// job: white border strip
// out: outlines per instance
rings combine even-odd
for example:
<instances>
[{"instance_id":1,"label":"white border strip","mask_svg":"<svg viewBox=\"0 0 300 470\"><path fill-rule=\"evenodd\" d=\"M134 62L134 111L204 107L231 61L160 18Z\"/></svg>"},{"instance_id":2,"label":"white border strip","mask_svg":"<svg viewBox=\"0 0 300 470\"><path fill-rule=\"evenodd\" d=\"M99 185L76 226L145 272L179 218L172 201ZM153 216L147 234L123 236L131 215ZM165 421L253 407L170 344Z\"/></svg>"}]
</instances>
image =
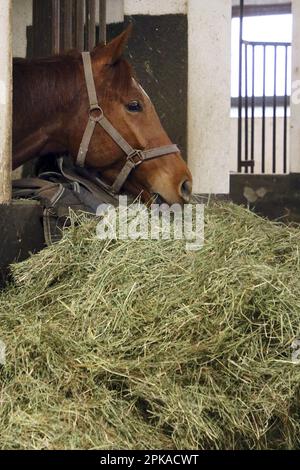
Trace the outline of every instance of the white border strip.
<instances>
[{"instance_id":1,"label":"white border strip","mask_svg":"<svg viewBox=\"0 0 300 470\"><path fill-rule=\"evenodd\" d=\"M124 9L125 15L152 15L181 14L187 14L187 0L128 0L124 0Z\"/></svg>"}]
</instances>

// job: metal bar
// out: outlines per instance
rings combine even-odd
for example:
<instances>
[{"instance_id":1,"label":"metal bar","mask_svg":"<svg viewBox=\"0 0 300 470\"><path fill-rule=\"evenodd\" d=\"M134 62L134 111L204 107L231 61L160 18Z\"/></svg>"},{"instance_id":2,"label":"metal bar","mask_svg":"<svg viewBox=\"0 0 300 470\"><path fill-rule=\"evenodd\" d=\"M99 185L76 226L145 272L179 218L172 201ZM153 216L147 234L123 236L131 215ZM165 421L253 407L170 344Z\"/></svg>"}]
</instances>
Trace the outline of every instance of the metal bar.
<instances>
[{"instance_id":1,"label":"metal bar","mask_svg":"<svg viewBox=\"0 0 300 470\"><path fill-rule=\"evenodd\" d=\"M255 141L255 46L252 46L252 89L251 110L251 160L254 161ZM251 167L251 171L253 174L254 170L254 167L255 166Z\"/></svg>"},{"instance_id":2,"label":"metal bar","mask_svg":"<svg viewBox=\"0 0 300 470\"><path fill-rule=\"evenodd\" d=\"M260 16L267 15L290 14L292 11L292 3L290 2L280 4L276 4L276 3L268 5L245 5L244 10L244 17L251 16ZM232 7L232 18L236 18L240 16L240 7L237 5Z\"/></svg>"},{"instance_id":3,"label":"metal bar","mask_svg":"<svg viewBox=\"0 0 300 470\"><path fill-rule=\"evenodd\" d=\"M290 96L277 96L277 107L284 107L285 100L286 100L288 105L290 104ZM261 107L263 98L262 96L255 96L254 101L254 106L257 107ZM273 105L273 96L266 96L265 99L266 107L272 107ZM238 108L239 101L238 97L231 99L231 106L234 108ZM245 104L245 97L243 97L242 100L242 105L244 108Z\"/></svg>"},{"instance_id":4,"label":"metal bar","mask_svg":"<svg viewBox=\"0 0 300 470\"><path fill-rule=\"evenodd\" d=\"M263 46L263 91L262 112L262 161L261 168L263 175L265 172L265 128L266 108L265 100L266 92L266 46Z\"/></svg>"},{"instance_id":5,"label":"metal bar","mask_svg":"<svg viewBox=\"0 0 300 470\"><path fill-rule=\"evenodd\" d=\"M76 0L76 23L75 42L75 46L81 53L84 49L84 0Z\"/></svg>"},{"instance_id":6,"label":"metal bar","mask_svg":"<svg viewBox=\"0 0 300 470\"><path fill-rule=\"evenodd\" d=\"M99 42L102 43L106 44L107 39L106 22L106 0L100 0L99 5Z\"/></svg>"},{"instance_id":7,"label":"metal bar","mask_svg":"<svg viewBox=\"0 0 300 470\"><path fill-rule=\"evenodd\" d=\"M277 90L277 46L274 46L274 86L273 107L273 150L272 165L272 169L273 173L276 173L276 130L277 132L276 126L277 122L276 120L277 102L276 98Z\"/></svg>"},{"instance_id":8,"label":"metal bar","mask_svg":"<svg viewBox=\"0 0 300 470\"><path fill-rule=\"evenodd\" d=\"M288 74L288 48L286 45L285 50L285 90L284 111L284 144L283 155L283 172L287 174L287 110L288 106L287 99L287 94Z\"/></svg>"},{"instance_id":9,"label":"metal bar","mask_svg":"<svg viewBox=\"0 0 300 470\"><path fill-rule=\"evenodd\" d=\"M247 168L254 168L254 161L250 160L246 161L242 161L242 167Z\"/></svg>"},{"instance_id":10,"label":"metal bar","mask_svg":"<svg viewBox=\"0 0 300 470\"><path fill-rule=\"evenodd\" d=\"M68 50L72 48L72 16L73 4L72 0L64 0L64 29L63 33L64 41L64 51Z\"/></svg>"},{"instance_id":11,"label":"metal bar","mask_svg":"<svg viewBox=\"0 0 300 470\"><path fill-rule=\"evenodd\" d=\"M52 53L57 55L60 51L60 0L52 0Z\"/></svg>"},{"instance_id":12,"label":"metal bar","mask_svg":"<svg viewBox=\"0 0 300 470\"><path fill-rule=\"evenodd\" d=\"M275 42L257 41L249 41L243 40L243 44L249 45L262 46L291 46L291 43L289 42Z\"/></svg>"},{"instance_id":13,"label":"metal bar","mask_svg":"<svg viewBox=\"0 0 300 470\"><path fill-rule=\"evenodd\" d=\"M243 42L243 26L244 4L244 0L240 0L240 33L239 38L240 42L239 47L239 93L238 116L238 147L237 151L238 153L238 172L241 172L242 168L242 74Z\"/></svg>"},{"instance_id":14,"label":"metal bar","mask_svg":"<svg viewBox=\"0 0 300 470\"><path fill-rule=\"evenodd\" d=\"M248 118L249 120L248 111L248 47L246 44L245 49L245 161L248 161L248 152L249 146L248 142L249 136L249 127L248 122L249 124ZM246 167L244 172L248 173L248 167Z\"/></svg>"},{"instance_id":15,"label":"metal bar","mask_svg":"<svg viewBox=\"0 0 300 470\"><path fill-rule=\"evenodd\" d=\"M94 47L96 43L96 4L95 0L87 0L86 3L86 15L87 37L87 50L91 51Z\"/></svg>"}]
</instances>

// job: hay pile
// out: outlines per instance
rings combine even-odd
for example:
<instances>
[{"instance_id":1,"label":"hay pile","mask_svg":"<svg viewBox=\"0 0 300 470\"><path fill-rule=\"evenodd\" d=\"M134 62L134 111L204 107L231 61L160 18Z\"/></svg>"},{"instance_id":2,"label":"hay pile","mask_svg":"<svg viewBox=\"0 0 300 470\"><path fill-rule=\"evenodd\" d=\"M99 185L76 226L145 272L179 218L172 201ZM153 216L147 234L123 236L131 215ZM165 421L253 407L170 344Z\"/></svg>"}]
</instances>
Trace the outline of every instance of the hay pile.
<instances>
[{"instance_id":1,"label":"hay pile","mask_svg":"<svg viewBox=\"0 0 300 470\"><path fill-rule=\"evenodd\" d=\"M82 217L80 227L70 227L60 243L14 267L15 285L0 295L0 337L7 345L7 364L0 367L0 448L62 449L91 448L151 449L160 448L247 449L300 448L300 366L291 361L291 344L300 334L300 231L266 222L242 208L226 203L206 209L206 245L200 252L185 252L183 242L159 241L100 242L95 237L95 222Z\"/></svg>"}]
</instances>

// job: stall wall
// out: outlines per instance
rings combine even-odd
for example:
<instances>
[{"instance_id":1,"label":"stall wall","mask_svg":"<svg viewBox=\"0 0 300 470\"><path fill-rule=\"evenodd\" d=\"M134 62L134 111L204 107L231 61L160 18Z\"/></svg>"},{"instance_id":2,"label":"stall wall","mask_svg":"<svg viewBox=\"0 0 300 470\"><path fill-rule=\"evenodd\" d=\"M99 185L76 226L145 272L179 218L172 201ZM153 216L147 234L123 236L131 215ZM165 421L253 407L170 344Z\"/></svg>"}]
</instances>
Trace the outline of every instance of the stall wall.
<instances>
[{"instance_id":1,"label":"stall wall","mask_svg":"<svg viewBox=\"0 0 300 470\"><path fill-rule=\"evenodd\" d=\"M230 68L231 46L231 0L209 0L188 0L188 22L189 26L188 37L189 64L188 71L188 160L194 179L194 189L195 193L216 194L228 194L229 186L231 125L230 118Z\"/></svg>"}]
</instances>

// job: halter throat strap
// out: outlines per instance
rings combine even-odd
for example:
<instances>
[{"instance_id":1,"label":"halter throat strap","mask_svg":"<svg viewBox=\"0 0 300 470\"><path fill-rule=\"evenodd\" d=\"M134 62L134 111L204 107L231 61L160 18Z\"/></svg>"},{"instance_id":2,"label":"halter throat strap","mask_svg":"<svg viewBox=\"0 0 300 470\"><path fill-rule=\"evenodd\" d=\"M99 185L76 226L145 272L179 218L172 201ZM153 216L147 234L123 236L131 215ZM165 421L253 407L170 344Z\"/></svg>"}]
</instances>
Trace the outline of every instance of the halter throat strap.
<instances>
[{"instance_id":1,"label":"halter throat strap","mask_svg":"<svg viewBox=\"0 0 300 470\"><path fill-rule=\"evenodd\" d=\"M92 68L91 57L89 52L83 52L82 55L86 85L89 99L89 118L80 146L77 157L76 164L81 167L84 166L90 143L97 124L101 126L106 132L123 151L126 156L126 162L110 189L113 194L119 193L132 170L146 160L180 152L178 148L175 144L155 148L148 150L144 150L134 149L121 135L105 116L102 109L99 104L96 91Z\"/></svg>"}]
</instances>

